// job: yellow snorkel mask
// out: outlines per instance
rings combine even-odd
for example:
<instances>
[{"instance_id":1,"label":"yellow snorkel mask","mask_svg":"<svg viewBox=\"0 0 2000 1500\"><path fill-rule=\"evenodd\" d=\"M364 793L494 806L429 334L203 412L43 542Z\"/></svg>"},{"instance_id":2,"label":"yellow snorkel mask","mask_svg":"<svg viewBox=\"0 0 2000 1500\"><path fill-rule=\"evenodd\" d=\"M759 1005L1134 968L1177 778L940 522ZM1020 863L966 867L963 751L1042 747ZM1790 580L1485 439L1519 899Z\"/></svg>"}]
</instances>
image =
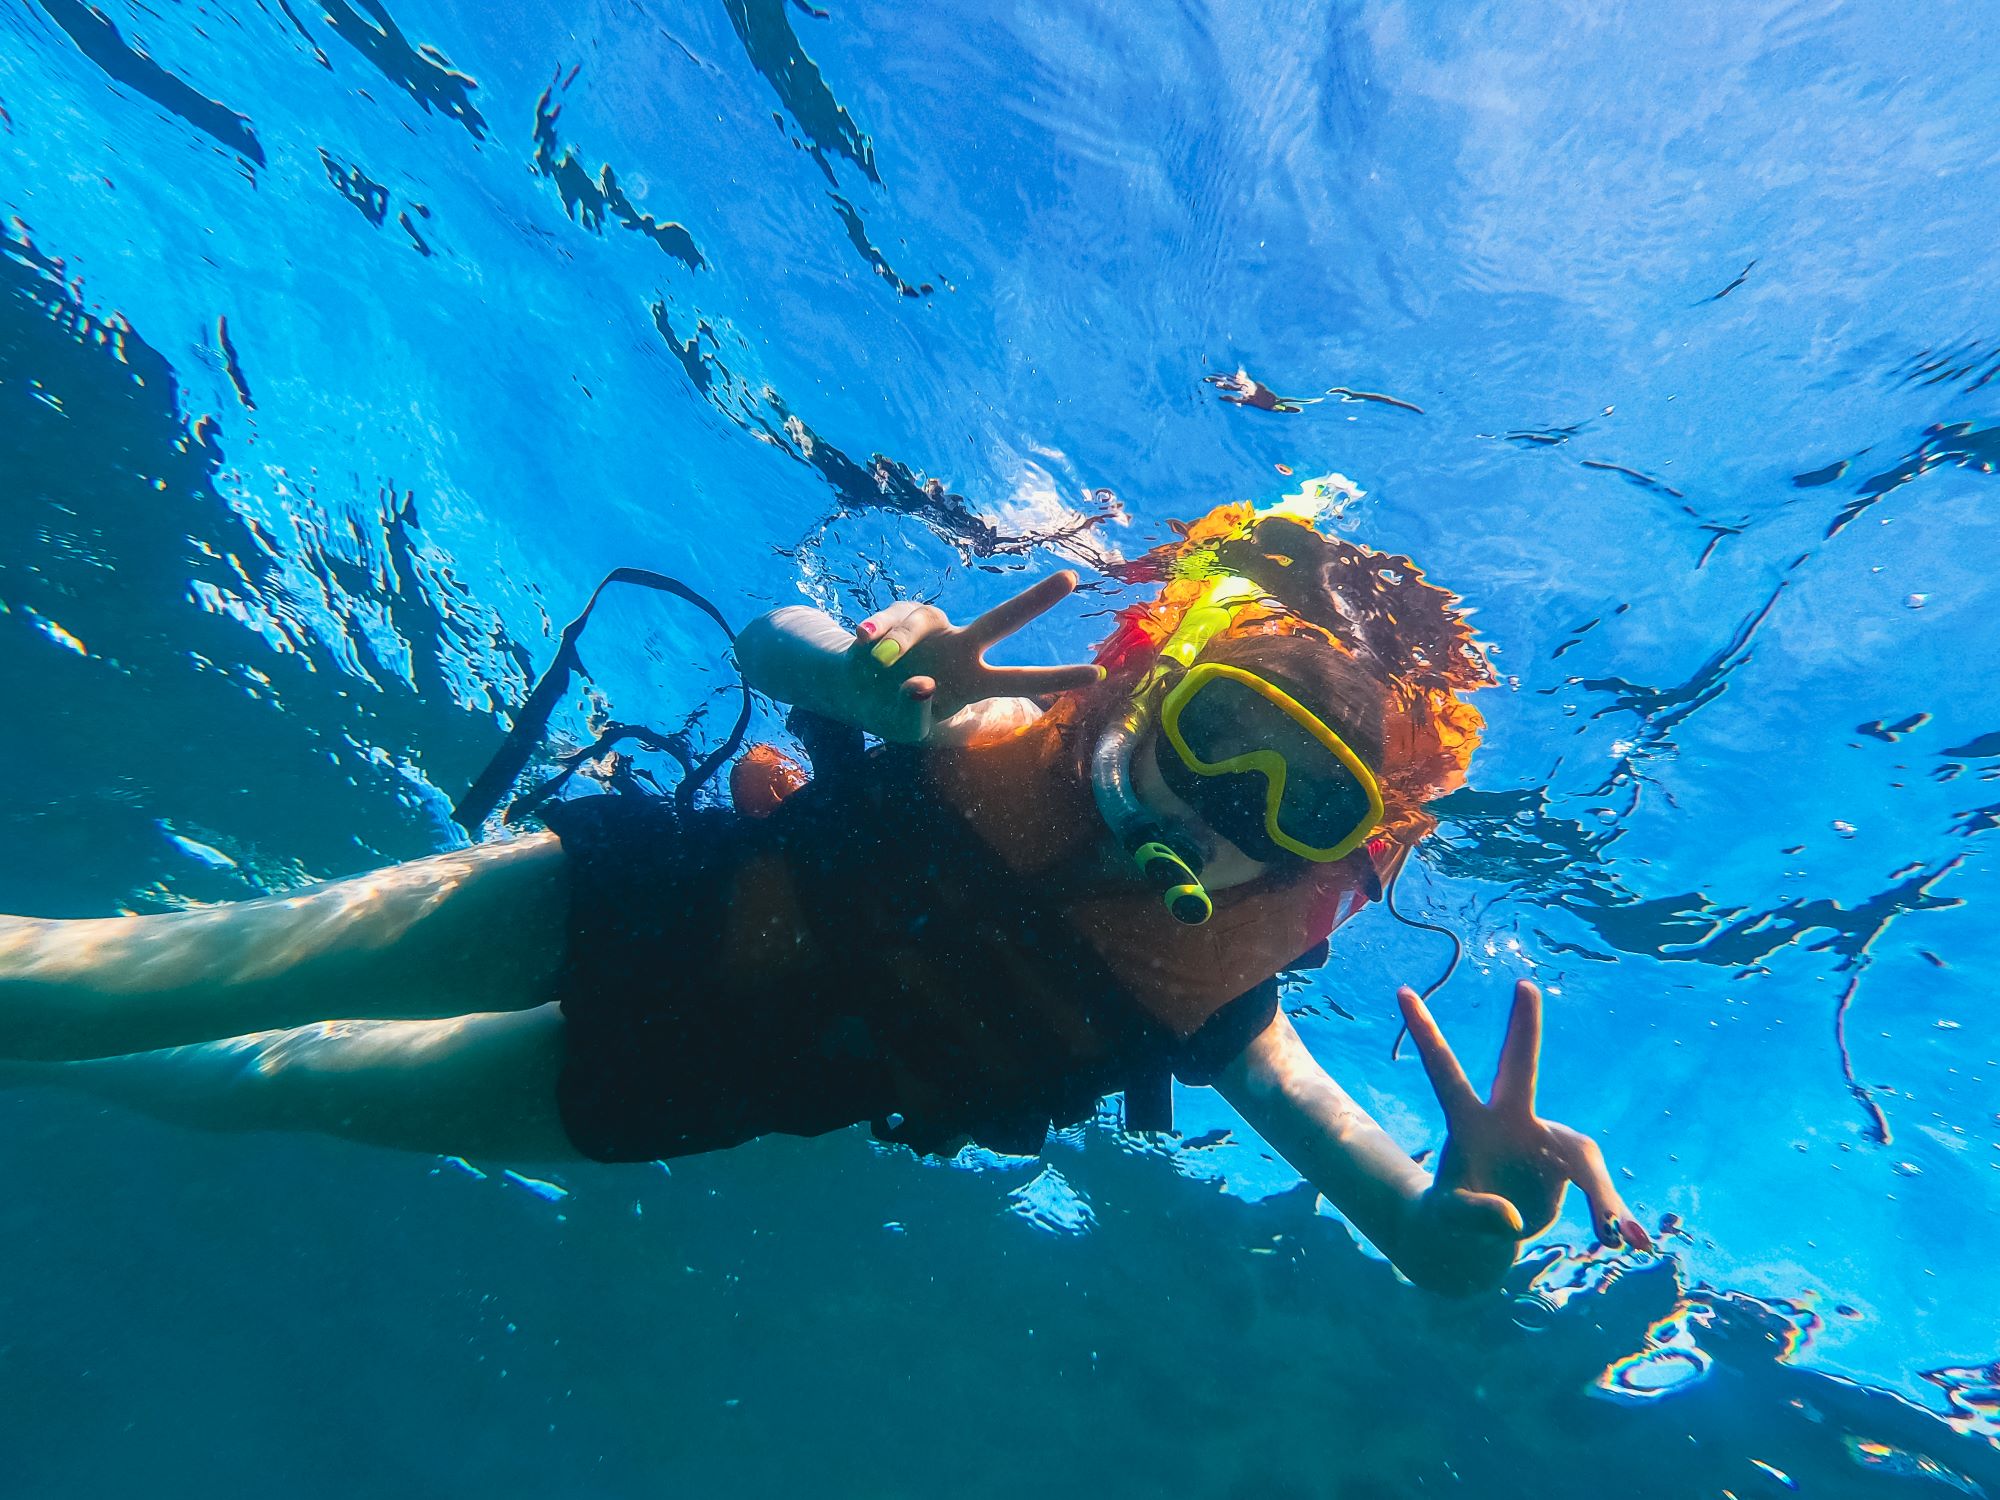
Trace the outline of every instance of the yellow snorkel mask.
<instances>
[{"instance_id":1,"label":"yellow snorkel mask","mask_svg":"<svg viewBox=\"0 0 2000 1500\"><path fill-rule=\"evenodd\" d=\"M1262 675L1229 663L1196 661L1167 694L1160 708L1160 734L1186 770L1203 779L1250 775L1262 779L1260 830L1273 846L1313 863L1330 863L1348 856L1382 822L1385 809L1380 785L1374 773L1336 732L1283 687ZM1242 846L1240 819L1237 826L1216 829Z\"/></svg>"}]
</instances>

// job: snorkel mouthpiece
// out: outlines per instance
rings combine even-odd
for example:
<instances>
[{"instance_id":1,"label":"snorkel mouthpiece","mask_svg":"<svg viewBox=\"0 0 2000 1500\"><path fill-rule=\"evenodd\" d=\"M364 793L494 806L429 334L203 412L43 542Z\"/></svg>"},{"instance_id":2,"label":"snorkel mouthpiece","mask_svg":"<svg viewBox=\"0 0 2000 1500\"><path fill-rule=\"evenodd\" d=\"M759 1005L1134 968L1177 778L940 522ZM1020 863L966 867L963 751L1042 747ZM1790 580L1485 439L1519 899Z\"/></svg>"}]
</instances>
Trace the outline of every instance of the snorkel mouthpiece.
<instances>
[{"instance_id":1,"label":"snorkel mouthpiece","mask_svg":"<svg viewBox=\"0 0 2000 1500\"><path fill-rule=\"evenodd\" d=\"M1157 840L1144 843L1132 854L1144 878L1162 890L1163 902L1176 921L1191 926L1203 924L1213 915L1213 902L1195 869L1172 847Z\"/></svg>"}]
</instances>

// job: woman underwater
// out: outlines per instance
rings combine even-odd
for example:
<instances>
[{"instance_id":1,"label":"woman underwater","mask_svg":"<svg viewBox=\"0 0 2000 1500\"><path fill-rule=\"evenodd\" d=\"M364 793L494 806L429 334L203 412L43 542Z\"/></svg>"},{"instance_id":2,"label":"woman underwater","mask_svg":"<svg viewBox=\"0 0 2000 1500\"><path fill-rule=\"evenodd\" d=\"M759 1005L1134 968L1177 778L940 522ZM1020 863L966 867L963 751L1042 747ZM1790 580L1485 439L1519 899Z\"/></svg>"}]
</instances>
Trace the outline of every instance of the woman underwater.
<instances>
[{"instance_id":1,"label":"woman underwater","mask_svg":"<svg viewBox=\"0 0 2000 1500\"><path fill-rule=\"evenodd\" d=\"M967 1140L1024 1153L1122 1090L1128 1129L1167 1128L1171 1077L1214 1087L1413 1282L1449 1294L1494 1286L1576 1182L1603 1243L1648 1246L1589 1138L1534 1114L1542 998L1519 983L1492 1092L1480 1100L1421 999L1406 987L1397 999L1450 1129L1433 1178L1313 1060L1278 1004L1278 973L1324 959L1326 936L1381 893L1432 823L1421 804L1460 783L1481 722L1457 694L1491 680L1453 601L1410 566L1246 505L1222 508L1128 572L1165 582L1158 600L1125 612L1095 666L990 667L983 653L1070 593L1075 575L1049 577L961 628L931 606L895 604L849 631L816 610L778 609L736 638L747 683L791 705L815 772L758 793L757 754L738 764L736 812L632 794L572 798L541 810L550 831L445 853L280 897L163 915L62 921L0 916L0 1054L13 1081L59 1081L173 1121L221 1131L308 1130L402 1149L526 1162L648 1160L722 1148L771 1131L811 1135L868 1121L880 1139L945 1153Z\"/></svg>"}]
</instances>

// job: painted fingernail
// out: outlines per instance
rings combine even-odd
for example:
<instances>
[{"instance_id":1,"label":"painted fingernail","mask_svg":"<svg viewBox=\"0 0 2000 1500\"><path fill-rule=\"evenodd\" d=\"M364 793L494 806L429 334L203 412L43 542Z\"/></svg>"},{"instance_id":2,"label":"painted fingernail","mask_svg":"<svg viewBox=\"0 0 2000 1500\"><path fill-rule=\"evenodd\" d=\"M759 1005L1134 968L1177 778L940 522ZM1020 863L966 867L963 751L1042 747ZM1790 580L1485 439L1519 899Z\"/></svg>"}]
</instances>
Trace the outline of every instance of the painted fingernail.
<instances>
[{"instance_id":1,"label":"painted fingernail","mask_svg":"<svg viewBox=\"0 0 2000 1500\"><path fill-rule=\"evenodd\" d=\"M902 644L891 637L883 640L873 648L871 655L878 664L885 667L893 665L903 652Z\"/></svg>"},{"instance_id":2,"label":"painted fingernail","mask_svg":"<svg viewBox=\"0 0 2000 1500\"><path fill-rule=\"evenodd\" d=\"M872 639L878 632L880 627L873 621L869 620L861 623L857 628L857 632L863 639Z\"/></svg>"},{"instance_id":3,"label":"painted fingernail","mask_svg":"<svg viewBox=\"0 0 2000 1500\"><path fill-rule=\"evenodd\" d=\"M1108 678L1108 669L1100 665L1096 667L1096 680L1101 683Z\"/></svg>"}]
</instances>

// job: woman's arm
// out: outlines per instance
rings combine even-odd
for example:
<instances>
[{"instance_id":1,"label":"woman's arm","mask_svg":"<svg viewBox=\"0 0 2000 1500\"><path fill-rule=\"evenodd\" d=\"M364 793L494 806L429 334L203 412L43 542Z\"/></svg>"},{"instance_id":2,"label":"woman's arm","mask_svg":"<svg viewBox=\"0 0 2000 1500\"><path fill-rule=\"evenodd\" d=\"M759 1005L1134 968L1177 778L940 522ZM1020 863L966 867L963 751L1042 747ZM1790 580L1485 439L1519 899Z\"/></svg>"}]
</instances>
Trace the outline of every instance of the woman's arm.
<instances>
[{"instance_id":1,"label":"woman's arm","mask_svg":"<svg viewBox=\"0 0 2000 1500\"><path fill-rule=\"evenodd\" d=\"M1490 1206L1465 1226L1454 1252L1438 1265L1437 1246L1414 1243L1411 1232L1433 1180L1314 1059L1282 1012L1217 1079L1215 1086L1267 1143L1333 1204L1337 1211L1414 1282L1437 1292L1462 1293L1497 1283L1514 1260L1519 1218Z\"/></svg>"},{"instance_id":2,"label":"woman's arm","mask_svg":"<svg viewBox=\"0 0 2000 1500\"><path fill-rule=\"evenodd\" d=\"M1378 1248L1390 1253L1410 1205L1429 1187L1431 1178L1316 1062L1282 1011L1219 1076L1215 1086L1259 1134Z\"/></svg>"},{"instance_id":3,"label":"woman's arm","mask_svg":"<svg viewBox=\"0 0 2000 1500\"><path fill-rule=\"evenodd\" d=\"M851 632L825 613L798 605L780 609L754 620L737 635L738 664L752 687L774 698L853 726L887 740L909 743L964 738L1000 723L1026 722L1038 713L1029 696L1063 691L1101 681L1101 670L1089 665L1024 668L993 667L984 661L985 651L1066 597L1076 587L1076 574L1064 572L1044 580L960 628L930 605L899 603L875 614Z\"/></svg>"},{"instance_id":4,"label":"woman's arm","mask_svg":"<svg viewBox=\"0 0 2000 1500\"><path fill-rule=\"evenodd\" d=\"M1568 1185L1574 1181L1589 1197L1600 1242L1650 1248L1650 1239L1612 1186L1601 1152L1587 1136L1533 1114L1539 1054L1541 996L1533 984L1519 984L1495 1084L1487 1101L1480 1102L1421 999L1405 988L1398 998L1451 1131L1433 1179L1319 1065L1281 1013L1218 1078L1216 1086L1251 1126L1413 1282L1434 1291L1461 1296L1497 1285L1511 1266L1521 1239L1546 1229L1555 1219Z\"/></svg>"},{"instance_id":5,"label":"woman's arm","mask_svg":"<svg viewBox=\"0 0 2000 1500\"><path fill-rule=\"evenodd\" d=\"M889 696L853 657L857 637L827 613L804 606L788 606L756 618L738 632L735 649L738 664L750 686L776 700L891 739L905 739L906 733L889 733L918 725L921 706L899 692Z\"/></svg>"}]
</instances>

